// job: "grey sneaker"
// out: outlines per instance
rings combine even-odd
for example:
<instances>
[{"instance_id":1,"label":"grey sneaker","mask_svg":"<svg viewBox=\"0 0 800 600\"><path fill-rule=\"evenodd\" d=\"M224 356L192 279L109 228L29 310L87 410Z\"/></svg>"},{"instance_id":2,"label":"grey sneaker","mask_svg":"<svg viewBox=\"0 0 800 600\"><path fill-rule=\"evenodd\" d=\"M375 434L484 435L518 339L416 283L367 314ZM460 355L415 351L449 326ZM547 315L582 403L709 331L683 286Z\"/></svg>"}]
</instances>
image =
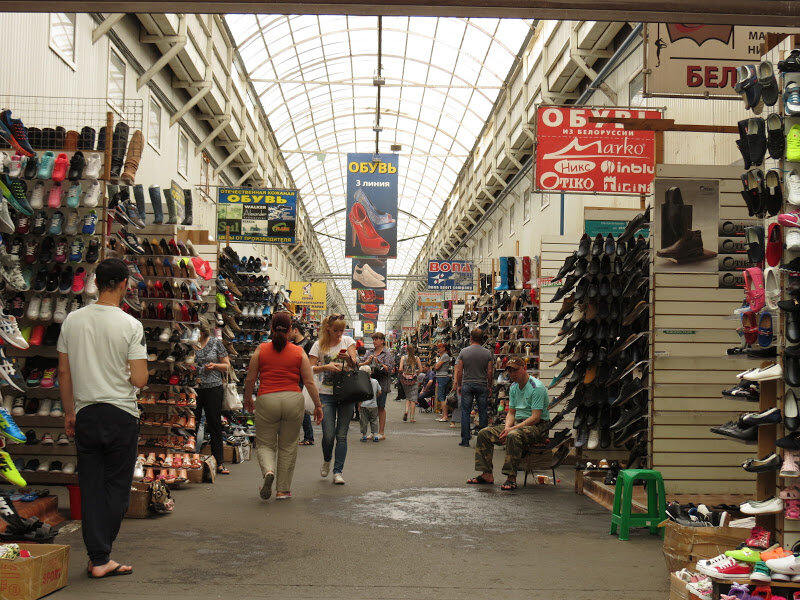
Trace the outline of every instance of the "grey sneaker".
<instances>
[{"instance_id":1,"label":"grey sneaker","mask_svg":"<svg viewBox=\"0 0 800 600\"><path fill-rule=\"evenodd\" d=\"M327 462L323 462L323 464L320 470L320 476L324 478L328 476L330 469L330 461L325 461Z\"/></svg>"},{"instance_id":2,"label":"grey sneaker","mask_svg":"<svg viewBox=\"0 0 800 600\"><path fill-rule=\"evenodd\" d=\"M3 198L0 202L0 231L7 233L14 233L15 229L15 225L12 219L8 210L8 204Z\"/></svg>"},{"instance_id":3,"label":"grey sneaker","mask_svg":"<svg viewBox=\"0 0 800 600\"><path fill-rule=\"evenodd\" d=\"M19 265L19 257L12 255L6 255L2 257L2 263L0 263L0 275L12 289L19 291L24 291L26 288L26 283Z\"/></svg>"}]
</instances>

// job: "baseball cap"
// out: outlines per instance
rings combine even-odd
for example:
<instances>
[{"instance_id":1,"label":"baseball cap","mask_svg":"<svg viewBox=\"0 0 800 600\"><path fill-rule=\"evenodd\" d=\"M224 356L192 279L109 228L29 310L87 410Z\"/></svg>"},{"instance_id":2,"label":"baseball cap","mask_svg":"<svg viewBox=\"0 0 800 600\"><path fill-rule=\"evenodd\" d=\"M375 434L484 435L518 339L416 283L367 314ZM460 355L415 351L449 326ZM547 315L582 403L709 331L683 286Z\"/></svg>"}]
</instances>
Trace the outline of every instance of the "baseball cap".
<instances>
[{"instance_id":1,"label":"baseball cap","mask_svg":"<svg viewBox=\"0 0 800 600\"><path fill-rule=\"evenodd\" d=\"M527 366L524 360L520 358L511 358L508 362L505 368L507 370L515 370L519 368L523 368Z\"/></svg>"}]
</instances>

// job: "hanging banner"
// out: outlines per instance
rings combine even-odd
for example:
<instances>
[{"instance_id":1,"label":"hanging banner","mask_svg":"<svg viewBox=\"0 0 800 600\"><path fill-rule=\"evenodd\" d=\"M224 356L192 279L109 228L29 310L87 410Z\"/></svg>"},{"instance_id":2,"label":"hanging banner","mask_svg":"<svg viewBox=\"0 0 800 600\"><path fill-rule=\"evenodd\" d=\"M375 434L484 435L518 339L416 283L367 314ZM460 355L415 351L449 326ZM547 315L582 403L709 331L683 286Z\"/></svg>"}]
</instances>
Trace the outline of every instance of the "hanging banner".
<instances>
[{"instance_id":1,"label":"hanging banner","mask_svg":"<svg viewBox=\"0 0 800 600\"><path fill-rule=\"evenodd\" d=\"M397 154L387 154L349 153L348 157L346 217L347 221L345 238L346 242L345 256L357 258L397 258L398 181L399 159Z\"/></svg>"},{"instance_id":2,"label":"hanging banner","mask_svg":"<svg viewBox=\"0 0 800 600\"><path fill-rule=\"evenodd\" d=\"M447 290L470 291L474 290L474 266L472 261L429 260L428 283L428 289Z\"/></svg>"},{"instance_id":3,"label":"hanging banner","mask_svg":"<svg viewBox=\"0 0 800 600\"><path fill-rule=\"evenodd\" d=\"M418 292L417 305L417 310L438 310L442 308L442 297L441 293L433 292Z\"/></svg>"},{"instance_id":4,"label":"hanging banner","mask_svg":"<svg viewBox=\"0 0 800 600\"><path fill-rule=\"evenodd\" d=\"M327 284L318 282L300 282L292 281L289 285L291 299L294 304L300 306L308 306L310 310L323 311L327 310Z\"/></svg>"},{"instance_id":5,"label":"hanging banner","mask_svg":"<svg viewBox=\"0 0 800 600\"><path fill-rule=\"evenodd\" d=\"M387 286L386 284L387 272L387 260L359 260L353 259L352 264L352 276L351 289L378 289L385 290Z\"/></svg>"},{"instance_id":6,"label":"hanging banner","mask_svg":"<svg viewBox=\"0 0 800 600\"><path fill-rule=\"evenodd\" d=\"M655 170L655 154L654 131L627 131L618 123L589 123L589 117L659 119L663 116L660 111L654 110L556 107L552 106L539 106L537 116L536 189L540 191L559 191L581 193L651 194Z\"/></svg>"},{"instance_id":7,"label":"hanging banner","mask_svg":"<svg viewBox=\"0 0 800 600\"><path fill-rule=\"evenodd\" d=\"M363 304L365 303L356 303L356 312L360 314L367 313L376 314L379 312L380 306L376 304L369 303Z\"/></svg>"},{"instance_id":8,"label":"hanging banner","mask_svg":"<svg viewBox=\"0 0 800 600\"><path fill-rule=\"evenodd\" d=\"M777 32L775 28L767 29L746 26L650 23L645 25L643 96L671 97L722 98L740 99L740 95L735 92L734 87L737 80L736 68L743 64L760 64L762 55L762 43L767 32Z\"/></svg>"},{"instance_id":9,"label":"hanging banner","mask_svg":"<svg viewBox=\"0 0 800 600\"><path fill-rule=\"evenodd\" d=\"M218 193L217 220L218 239L226 240L226 231L229 227L231 242L246 242L276 244L294 244L296 238L297 190L234 188L220 188Z\"/></svg>"},{"instance_id":10,"label":"hanging banner","mask_svg":"<svg viewBox=\"0 0 800 600\"><path fill-rule=\"evenodd\" d=\"M363 334L367 335L371 335L376 331L377 325L377 321L371 320L362 320L361 324L362 326L362 330Z\"/></svg>"},{"instance_id":11,"label":"hanging banner","mask_svg":"<svg viewBox=\"0 0 800 600\"><path fill-rule=\"evenodd\" d=\"M365 289L359 289L357 292L357 301L363 303L369 303L383 306L385 297L385 290Z\"/></svg>"}]
</instances>

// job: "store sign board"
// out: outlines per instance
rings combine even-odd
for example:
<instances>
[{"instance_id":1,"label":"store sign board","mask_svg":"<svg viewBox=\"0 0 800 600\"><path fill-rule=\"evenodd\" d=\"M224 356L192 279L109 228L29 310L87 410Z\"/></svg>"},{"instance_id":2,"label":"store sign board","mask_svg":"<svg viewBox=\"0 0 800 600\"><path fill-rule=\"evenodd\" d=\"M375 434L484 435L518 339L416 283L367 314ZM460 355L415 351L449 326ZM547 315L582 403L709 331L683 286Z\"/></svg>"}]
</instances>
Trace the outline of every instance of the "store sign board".
<instances>
[{"instance_id":1,"label":"store sign board","mask_svg":"<svg viewBox=\"0 0 800 600\"><path fill-rule=\"evenodd\" d=\"M345 239L345 256L357 258L397 258L397 239L399 158L397 154L347 153L347 193L345 217L347 221Z\"/></svg>"},{"instance_id":2,"label":"store sign board","mask_svg":"<svg viewBox=\"0 0 800 600\"><path fill-rule=\"evenodd\" d=\"M474 274L475 270L472 261L444 260L429 260L428 283L428 289L447 290L470 291L474 290Z\"/></svg>"},{"instance_id":3,"label":"store sign board","mask_svg":"<svg viewBox=\"0 0 800 600\"><path fill-rule=\"evenodd\" d=\"M296 237L297 190L238 188L219 188L217 211L217 229L219 239L225 239L228 229L230 233L229 241L275 244L295 244Z\"/></svg>"},{"instance_id":4,"label":"store sign board","mask_svg":"<svg viewBox=\"0 0 800 600\"><path fill-rule=\"evenodd\" d=\"M385 290L373 289L359 289L357 292L357 301L363 303L368 303L372 304L383 305L385 301Z\"/></svg>"},{"instance_id":5,"label":"store sign board","mask_svg":"<svg viewBox=\"0 0 800 600\"><path fill-rule=\"evenodd\" d=\"M373 334L376 330L377 326L377 322L372 320L362 320L362 331L365 335L369 335Z\"/></svg>"},{"instance_id":6,"label":"store sign board","mask_svg":"<svg viewBox=\"0 0 800 600\"><path fill-rule=\"evenodd\" d=\"M353 259L351 267L352 276L351 285L351 289L376 289L385 290L387 286L386 284L388 267L387 266L387 261L374 259L370 260L361 260Z\"/></svg>"},{"instance_id":7,"label":"store sign board","mask_svg":"<svg viewBox=\"0 0 800 600\"><path fill-rule=\"evenodd\" d=\"M343 335L346 336L353 338L355 337L355 330L352 328L347 328L343 330Z\"/></svg>"},{"instance_id":8,"label":"store sign board","mask_svg":"<svg viewBox=\"0 0 800 600\"><path fill-rule=\"evenodd\" d=\"M645 27L643 96L740 98L733 88L737 80L736 68L743 64L757 64L761 62L762 44L767 32L775 32L775 28L767 29L745 26L649 23Z\"/></svg>"},{"instance_id":9,"label":"store sign board","mask_svg":"<svg viewBox=\"0 0 800 600\"><path fill-rule=\"evenodd\" d=\"M624 220L587 220L585 222L584 232L591 237L595 237L598 233L605 237L610 234L616 239L625 231L628 221ZM634 233L634 238L641 234L645 238L649 237L649 228L643 228Z\"/></svg>"},{"instance_id":10,"label":"store sign board","mask_svg":"<svg viewBox=\"0 0 800 600\"><path fill-rule=\"evenodd\" d=\"M536 190L545 192L558 191L578 193L651 194L655 168L655 154L654 131L626 131L621 123L590 123L591 117L661 119L661 111L630 108L580 108L540 106L537 113Z\"/></svg>"},{"instance_id":11,"label":"store sign board","mask_svg":"<svg viewBox=\"0 0 800 600\"><path fill-rule=\"evenodd\" d=\"M302 306L308 306L310 310L323 311L327 310L327 284L318 282L300 282L292 281L289 286L291 300L295 305Z\"/></svg>"},{"instance_id":12,"label":"store sign board","mask_svg":"<svg viewBox=\"0 0 800 600\"><path fill-rule=\"evenodd\" d=\"M417 305L418 310L431 310L440 309L442 304L442 297L441 293L433 292L418 292Z\"/></svg>"}]
</instances>

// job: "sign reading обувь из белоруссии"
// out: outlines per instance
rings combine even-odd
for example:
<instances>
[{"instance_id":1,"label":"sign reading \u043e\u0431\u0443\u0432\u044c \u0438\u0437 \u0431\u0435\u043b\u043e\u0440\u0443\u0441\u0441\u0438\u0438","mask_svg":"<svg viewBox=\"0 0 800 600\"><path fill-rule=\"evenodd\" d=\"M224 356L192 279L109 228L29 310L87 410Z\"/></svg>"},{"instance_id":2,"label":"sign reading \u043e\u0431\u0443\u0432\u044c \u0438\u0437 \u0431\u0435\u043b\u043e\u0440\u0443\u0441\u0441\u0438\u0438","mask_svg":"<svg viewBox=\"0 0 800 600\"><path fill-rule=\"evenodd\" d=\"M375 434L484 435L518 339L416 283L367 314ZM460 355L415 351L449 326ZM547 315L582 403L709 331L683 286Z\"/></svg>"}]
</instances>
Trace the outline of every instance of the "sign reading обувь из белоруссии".
<instances>
[{"instance_id":1,"label":"sign reading \u043e\u0431\u0443\u0432\u044c \u0438\u0437 \u0431\u0435\u043b\u043e\u0440\u0443\u0441\u0441\u0438\u0438","mask_svg":"<svg viewBox=\"0 0 800 600\"><path fill-rule=\"evenodd\" d=\"M238 188L220 188L218 192L217 219L218 239L234 242L246 242L280 244L294 244L296 239L297 190Z\"/></svg>"}]
</instances>

